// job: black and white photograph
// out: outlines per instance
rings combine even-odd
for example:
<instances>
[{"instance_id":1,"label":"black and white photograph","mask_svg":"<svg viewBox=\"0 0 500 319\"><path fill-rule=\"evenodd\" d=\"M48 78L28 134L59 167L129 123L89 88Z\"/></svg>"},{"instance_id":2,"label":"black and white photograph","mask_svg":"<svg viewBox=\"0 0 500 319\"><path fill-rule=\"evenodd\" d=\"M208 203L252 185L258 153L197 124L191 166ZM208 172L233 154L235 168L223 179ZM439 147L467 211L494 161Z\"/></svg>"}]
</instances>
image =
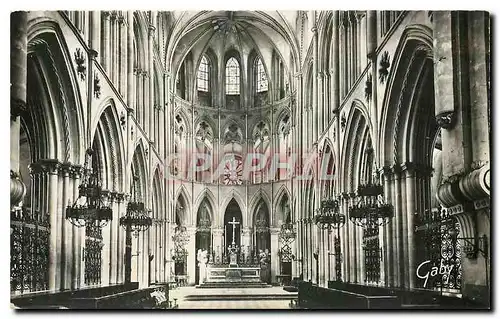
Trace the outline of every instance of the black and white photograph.
<instances>
[{"instance_id":1,"label":"black and white photograph","mask_svg":"<svg viewBox=\"0 0 500 319\"><path fill-rule=\"evenodd\" d=\"M25 310L163 310L169 312L244 310L279 310L291 313L319 310L341 311L492 310L492 250L490 176L492 144L491 119L492 16L489 11L397 10L338 10L331 1L329 10L175 10L159 7L155 10L10 10L10 161L10 245L10 307L16 314Z\"/></svg>"}]
</instances>

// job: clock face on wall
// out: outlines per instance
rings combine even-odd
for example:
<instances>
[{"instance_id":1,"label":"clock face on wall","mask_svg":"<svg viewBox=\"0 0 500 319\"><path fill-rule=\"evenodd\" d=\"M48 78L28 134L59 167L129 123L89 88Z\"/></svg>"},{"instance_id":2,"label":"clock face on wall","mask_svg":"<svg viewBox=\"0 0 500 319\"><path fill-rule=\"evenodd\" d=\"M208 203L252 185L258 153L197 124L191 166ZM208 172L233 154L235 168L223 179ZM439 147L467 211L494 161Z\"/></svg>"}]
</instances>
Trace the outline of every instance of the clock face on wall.
<instances>
[{"instance_id":1,"label":"clock face on wall","mask_svg":"<svg viewBox=\"0 0 500 319\"><path fill-rule=\"evenodd\" d=\"M224 177L223 181L225 185L241 185L242 183L242 177L243 165L242 160L236 157L231 157L225 161L224 172Z\"/></svg>"}]
</instances>

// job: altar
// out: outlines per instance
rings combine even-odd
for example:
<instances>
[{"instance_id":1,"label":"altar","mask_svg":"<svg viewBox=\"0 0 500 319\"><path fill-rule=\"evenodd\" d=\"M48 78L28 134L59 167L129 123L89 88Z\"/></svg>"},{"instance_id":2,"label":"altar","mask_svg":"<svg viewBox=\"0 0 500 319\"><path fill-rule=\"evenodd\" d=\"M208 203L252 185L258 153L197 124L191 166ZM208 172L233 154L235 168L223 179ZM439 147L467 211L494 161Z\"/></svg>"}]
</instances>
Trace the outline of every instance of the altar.
<instances>
[{"instance_id":1,"label":"altar","mask_svg":"<svg viewBox=\"0 0 500 319\"><path fill-rule=\"evenodd\" d=\"M226 254L221 258L212 251L206 263L207 257L202 257L208 253L201 253L199 260L203 261L199 268L200 270L200 284L196 287L201 288L232 288L255 287L267 287L269 286L261 281L261 272L262 266L256 254L252 255L247 247L246 251L237 245L234 240L235 225L240 224L233 219L232 223L233 229L232 243L227 247Z\"/></svg>"}]
</instances>

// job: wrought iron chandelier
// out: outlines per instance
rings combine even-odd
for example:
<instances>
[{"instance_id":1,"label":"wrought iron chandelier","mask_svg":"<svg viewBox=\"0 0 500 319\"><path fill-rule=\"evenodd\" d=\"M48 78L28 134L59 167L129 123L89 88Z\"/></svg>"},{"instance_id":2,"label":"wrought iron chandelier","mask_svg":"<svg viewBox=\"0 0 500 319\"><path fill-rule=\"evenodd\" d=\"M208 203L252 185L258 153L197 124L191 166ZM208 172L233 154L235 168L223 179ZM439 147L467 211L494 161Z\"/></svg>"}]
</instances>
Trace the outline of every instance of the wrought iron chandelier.
<instances>
[{"instance_id":1,"label":"wrought iron chandelier","mask_svg":"<svg viewBox=\"0 0 500 319\"><path fill-rule=\"evenodd\" d=\"M145 208L145 204L137 198L136 184L138 177L134 175L132 187L134 199L127 204L126 215L120 218L120 225L126 229L130 227L130 229L135 236L138 236L139 232L147 230L152 224L152 219L149 215L149 211Z\"/></svg>"},{"instance_id":2,"label":"wrought iron chandelier","mask_svg":"<svg viewBox=\"0 0 500 319\"><path fill-rule=\"evenodd\" d=\"M91 163L94 151L91 147L86 152L83 175L83 180L79 187L79 195L76 201L71 206L67 206L66 211L66 218L74 225L81 228L87 224L91 224L100 228L106 226L109 221L112 220L112 209L107 205L106 200L105 192L103 191L98 172L93 170Z\"/></svg>"},{"instance_id":3,"label":"wrought iron chandelier","mask_svg":"<svg viewBox=\"0 0 500 319\"><path fill-rule=\"evenodd\" d=\"M333 199L325 199L321 201L320 208L317 209L314 219L315 224L322 229L339 229L345 225L345 215L339 212L339 204L337 200Z\"/></svg>"},{"instance_id":4,"label":"wrought iron chandelier","mask_svg":"<svg viewBox=\"0 0 500 319\"><path fill-rule=\"evenodd\" d=\"M349 208L349 219L355 224L364 228L378 227L387 224L394 215L394 207L390 204L384 202L383 197L383 186L376 183L370 183L358 186L356 203Z\"/></svg>"}]
</instances>

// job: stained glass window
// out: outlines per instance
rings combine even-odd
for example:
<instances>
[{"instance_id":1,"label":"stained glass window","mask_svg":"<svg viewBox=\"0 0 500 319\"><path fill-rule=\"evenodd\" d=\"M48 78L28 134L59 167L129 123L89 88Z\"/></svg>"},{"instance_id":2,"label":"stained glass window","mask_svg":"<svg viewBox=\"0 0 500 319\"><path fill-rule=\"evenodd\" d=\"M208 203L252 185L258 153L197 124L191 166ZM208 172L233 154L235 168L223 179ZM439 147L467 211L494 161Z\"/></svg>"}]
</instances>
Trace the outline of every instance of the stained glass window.
<instances>
[{"instance_id":1,"label":"stained glass window","mask_svg":"<svg viewBox=\"0 0 500 319\"><path fill-rule=\"evenodd\" d=\"M226 94L231 95L239 95L240 93L240 73L239 64L237 60L233 57L232 57L227 61L226 68Z\"/></svg>"},{"instance_id":2,"label":"stained glass window","mask_svg":"<svg viewBox=\"0 0 500 319\"><path fill-rule=\"evenodd\" d=\"M208 59L204 56L203 56L200 64L198 70L197 81L198 91L202 91L207 92L209 91L209 64Z\"/></svg>"},{"instance_id":3,"label":"stained glass window","mask_svg":"<svg viewBox=\"0 0 500 319\"><path fill-rule=\"evenodd\" d=\"M257 72L256 87L257 93L262 92L264 92L268 90L268 82L265 70L263 66L262 62L260 58L258 58L256 64L257 68Z\"/></svg>"}]
</instances>

